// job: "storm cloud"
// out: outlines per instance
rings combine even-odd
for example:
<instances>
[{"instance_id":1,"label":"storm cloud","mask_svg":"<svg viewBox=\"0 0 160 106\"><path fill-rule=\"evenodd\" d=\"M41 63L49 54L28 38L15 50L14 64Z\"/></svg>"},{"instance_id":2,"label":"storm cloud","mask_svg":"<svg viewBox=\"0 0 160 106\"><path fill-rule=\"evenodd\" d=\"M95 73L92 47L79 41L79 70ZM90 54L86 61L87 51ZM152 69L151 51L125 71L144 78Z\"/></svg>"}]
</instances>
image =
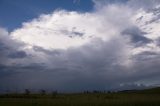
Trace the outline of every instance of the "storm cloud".
<instances>
[{"instance_id":1,"label":"storm cloud","mask_svg":"<svg viewBox=\"0 0 160 106\"><path fill-rule=\"evenodd\" d=\"M137 22L137 13L141 10L138 8L132 8L136 5L129 6L132 4L137 4L139 1L127 0L124 4L115 2L107 4L94 0L95 6L94 10L91 12L82 13L74 11L58 10L50 14L44 14L28 22L24 22L21 28L18 28L9 33L6 29L2 28L0 30L0 90L11 89L46 89L64 91L70 91L97 90L120 89L126 85L126 88L136 88L136 85L146 85L139 87L152 86L160 83L159 81L160 57L160 47L157 45L158 39L152 39L153 33L143 29ZM143 14L147 11L145 4L150 1L141 1L143 5L139 4L139 7L143 7ZM149 8L154 8L158 2L155 1Z\"/></svg>"}]
</instances>

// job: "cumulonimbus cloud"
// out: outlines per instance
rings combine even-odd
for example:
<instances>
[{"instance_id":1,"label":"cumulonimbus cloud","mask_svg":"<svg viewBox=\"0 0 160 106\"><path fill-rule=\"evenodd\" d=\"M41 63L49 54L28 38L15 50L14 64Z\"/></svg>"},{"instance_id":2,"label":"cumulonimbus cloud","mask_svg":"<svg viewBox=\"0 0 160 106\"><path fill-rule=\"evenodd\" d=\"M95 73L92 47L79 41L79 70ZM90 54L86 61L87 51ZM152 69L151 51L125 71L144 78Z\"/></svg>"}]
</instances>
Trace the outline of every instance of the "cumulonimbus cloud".
<instances>
[{"instance_id":1,"label":"cumulonimbus cloud","mask_svg":"<svg viewBox=\"0 0 160 106\"><path fill-rule=\"evenodd\" d=\"M10 33L4 30L0 30L1 33L0 38L0 43L4 43L0 48L1 52L0 57L5 61L0 61L0 65L2 76L0 82L0 86L2 89L8 87L17 87L17 83L19 88L33 88L37 89L41 88L50 89L55 89L67 91L89 90L98 89L100 90L105 89L113 88L126 83L137 83L150 84L156 82L159 74L158 70L159 66L158 53L159 49L156 45L158 40L146 36L148 35L153 36L141 28L137 22L137 13L140 9L130 8L128 4L123 5L118 3L119 4L113 4L103 5L102 8L98 7L93 11L91 12L82 13L73 11L59 10L49 14L43 14L38 18L34 19L29 22L25 22L21 28L16 29Z\"/></svg>"}]
</instances>

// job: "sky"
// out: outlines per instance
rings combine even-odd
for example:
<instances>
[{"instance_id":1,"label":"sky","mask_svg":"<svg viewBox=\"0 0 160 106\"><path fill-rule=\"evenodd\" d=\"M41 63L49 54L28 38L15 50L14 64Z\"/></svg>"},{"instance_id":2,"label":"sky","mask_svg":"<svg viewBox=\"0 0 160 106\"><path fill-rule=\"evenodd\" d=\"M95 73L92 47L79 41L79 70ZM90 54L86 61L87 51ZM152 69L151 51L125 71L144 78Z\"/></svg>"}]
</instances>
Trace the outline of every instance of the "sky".
<instances>
[{"instance_id":1,"label":"sky","mask_svg":"<svg viewBox=\"0 0 160 106\"><path fill-rule=\"evenodd\" d=\"M32 18L37 18L39 15L44 14L50 13L58 9L63 9L73 11L79 11L84 12L92 10L93 6L93 2L90 0L82 0L80 3L79 0L13 0L0 0L0 14L1 12L0 19L0 25L6 28L10 31L17 27L20 27L23 21L24 22L30 20L34 19Z\"/></svg>"},{"instance_id":2,"label":"sky","mask_svg":"<svg viewBox=\"0 0 160 106\"><path fill-rule=\"evenodd\" d=\"M80 92L86 90L111 90L134 89L140 89L148 87L152 87L160 85L160 36L160 1L158 0L0 0L0 92L24 91L24 89L38 90L43 89L50 91L55 90L62 92Z\"/></svg>"}]
</instances>

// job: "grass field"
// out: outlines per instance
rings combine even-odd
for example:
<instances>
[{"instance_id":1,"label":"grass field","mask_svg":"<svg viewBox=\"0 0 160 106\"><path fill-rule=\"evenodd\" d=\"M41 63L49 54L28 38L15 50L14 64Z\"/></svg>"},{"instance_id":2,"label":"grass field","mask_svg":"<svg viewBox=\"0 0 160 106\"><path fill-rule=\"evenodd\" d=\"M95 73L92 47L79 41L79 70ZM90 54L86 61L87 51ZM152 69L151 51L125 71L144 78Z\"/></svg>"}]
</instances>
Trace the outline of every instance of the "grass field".
<instances>
[{"instance_id":1,"label":"grass field","mask_svg":"<svg viewBox=\"0 0 160 106\"><path fill-rule=\"evenodd\" d=\"M94 93L82 94L84 93L76 94L67 94L47 95L33 94L27 95L21 94L17 94L1 95L0 98L0 106L160 106L160 90L159 88L155 88L153 89L138 91L129 91L114 93Z\"/></svg>"}]
</instances>

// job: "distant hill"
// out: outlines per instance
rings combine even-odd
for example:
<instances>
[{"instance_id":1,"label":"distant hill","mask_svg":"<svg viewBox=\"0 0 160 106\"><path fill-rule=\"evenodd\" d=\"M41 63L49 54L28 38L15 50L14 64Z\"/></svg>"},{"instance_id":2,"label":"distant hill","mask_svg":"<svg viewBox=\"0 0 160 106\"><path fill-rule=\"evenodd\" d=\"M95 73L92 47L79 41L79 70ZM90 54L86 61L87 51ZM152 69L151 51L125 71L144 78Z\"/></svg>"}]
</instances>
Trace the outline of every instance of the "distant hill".
<instances>
[{"instance_id":1,"label":"distant hill","mask_svg":"<svg viewBox=\"0 0 160 106\"><path fill-rule=\"evenodd\" d=\"M157 87L153 88L149 88L141 90L133 90L135 89L131 90L126 90L120 91L118 92L125 93L140 93L153 94L160 94L160 87Z\"/></svg>"}]
</instances>

